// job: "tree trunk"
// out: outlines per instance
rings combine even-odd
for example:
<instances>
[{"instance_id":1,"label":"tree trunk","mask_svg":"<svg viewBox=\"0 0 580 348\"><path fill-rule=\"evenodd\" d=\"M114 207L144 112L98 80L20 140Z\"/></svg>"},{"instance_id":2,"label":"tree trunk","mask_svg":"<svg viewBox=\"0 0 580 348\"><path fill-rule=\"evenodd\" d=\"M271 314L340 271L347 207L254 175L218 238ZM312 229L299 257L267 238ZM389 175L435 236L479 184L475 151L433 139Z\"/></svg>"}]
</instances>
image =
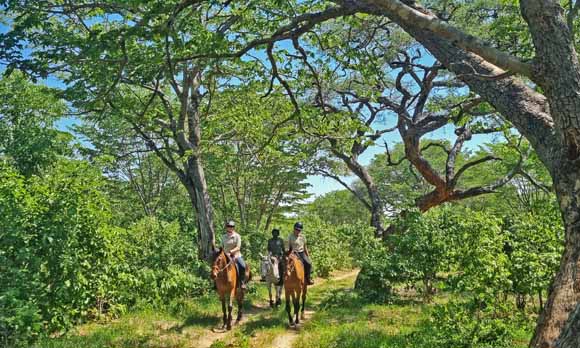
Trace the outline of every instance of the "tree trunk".
<instances>
[{"instance_id":1,"label":"tree trunk","mask_svg":"<svg viewBox=\"0 0 580 348\"><path fill-rule=\"evenodd\" d=\"M560 338L556 344L556 348L574 348L580 347L580 335L578 334L580 331L580 304L578 304L575 309L572 313L569 320L564 329Z\"/></svg>"},{"instance_id":2,"label":"tree trunk","mask_svg":"<svg viewBox=\"0 0 580 348\"><path fill-rule=\"evenodd\" d=\"M198 235L198 254L200 258L209 261L212 256L215 243L215 231L214 227L212 206L201 160L193 156L188 160L187 167L187 177L184 182L195 210L197 219Z\"/></svg>"},{"instance_id":3,"label":"tree trunk","mask_svg":"<svg viewBox=\"0 0 580 348\"><path fill-rule=\"evenodd\" d=\"M562 211L566 234L565 250L560 264L560 268L550 288L549 295L539 319L531 346L537 348L554 347L556 341L560 335L565 324L570 317L572 327L580 326L580 316L571 316L570 314L576 307L580 299L580 175L578 167L562 166L559 176L555 185L559 203ZM567 348L578 347L578 345L568 345L567 340L558 347Z\"/></svg>"},{"instance_id":4,"label":"tree trunk","mask_svg":"<svg viewBox=\"0 0 580 348\"><path fill-rule=\"evenodd\" d=\"M351 156L346 155L337 150L333 147L331 150L333 154L343 161L347 166L361 181L364 184L370 199L370 202L358 195L355 190L350 189L358 199L362 201L371 213L371 220L370 222L371 226L375 228L375 238L382 238L385 234L385 229L382 224L383 206L380 195L372 177L366 168L357 161L357 157L355 155ZM331 142L331 145L335 146L337 145Z\"/></svg>"}]
</instances>

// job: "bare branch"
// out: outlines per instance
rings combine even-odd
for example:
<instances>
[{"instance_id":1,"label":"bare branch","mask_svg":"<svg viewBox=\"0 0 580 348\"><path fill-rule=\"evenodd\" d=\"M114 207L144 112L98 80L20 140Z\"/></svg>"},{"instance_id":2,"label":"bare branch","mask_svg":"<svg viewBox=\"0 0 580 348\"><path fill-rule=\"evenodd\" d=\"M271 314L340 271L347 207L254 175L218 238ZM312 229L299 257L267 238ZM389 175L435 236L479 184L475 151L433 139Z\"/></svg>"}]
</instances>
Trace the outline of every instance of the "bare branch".
<instances>
[{"instance_id":1,"label":"bare branch","mask_svg":"<svg viewBox=\"0 0 580 348\"><path fill-rule=\"evenodd\" d=\"M366 207L370 210L373 209L371 205L361 193L357 191L352 188L337 175L323 169L318 168L314 170L322 175L333 179L336 181L357 197L365 206Z\"/></svg>"}]
</instances>

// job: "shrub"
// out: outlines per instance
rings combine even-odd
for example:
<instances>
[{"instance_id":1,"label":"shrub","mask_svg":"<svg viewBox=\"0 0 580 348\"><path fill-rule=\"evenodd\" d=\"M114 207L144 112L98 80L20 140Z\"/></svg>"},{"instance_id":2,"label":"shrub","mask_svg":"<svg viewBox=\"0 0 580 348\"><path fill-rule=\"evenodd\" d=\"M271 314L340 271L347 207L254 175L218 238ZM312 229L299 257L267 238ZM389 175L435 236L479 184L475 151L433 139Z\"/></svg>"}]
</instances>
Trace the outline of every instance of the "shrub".
<instances>
[{"instance_id":1,"label":"shrub","mask_svg":"<svg viewBox=\"0 0 580 348\"><path fill-rule=\"evenodd\" d=\"M116 286L114 300L122 304L133 305L139 301L146 302L167 303L173 299L184 296L195 296L203 294L209 287L208 275L207 265L197 259L193 236L188 234L184 233L177 222L166 223L149 216L137 222L128 229L116 229L110 236L110 247L112 251L112 261Z\"/></svg>"},{"instance_id":2,"label":"shrub","mask_svg":"<svg viewBox=\"0 0 580 348\"><path fill-rule=\"evenodd\" d=\"M74 161L60 161L42 178L34 176L26 180L10 167L4 166L0 169L0 270L0 329L4 341L14 345L28 342L42 331L53 331L66 329L86 316L97 301L97 294L106 292L107 283L104 271L107 267L106 243L103 235L109 214L105 197L98 191L102 183L99 174L83 163Z\"/></svg>"},{"instance_id":3,"label":"shrub","mask_svg":"<svg viewBox=\"0 0 580 348\"><path fill-rule=\"evenodd\" d=\"M444 305L439 305L434 308L431 318L423 324L423 331L415 338L417 342L414 346L424 348L432 347L449 348L507 348L513 346L514 333L517 329L518 320L509 321L502 317L496 316L494 312L487 310L481 310L475 302L464 303L460 302L451 302Z\"/></svg>"}]
</instances>

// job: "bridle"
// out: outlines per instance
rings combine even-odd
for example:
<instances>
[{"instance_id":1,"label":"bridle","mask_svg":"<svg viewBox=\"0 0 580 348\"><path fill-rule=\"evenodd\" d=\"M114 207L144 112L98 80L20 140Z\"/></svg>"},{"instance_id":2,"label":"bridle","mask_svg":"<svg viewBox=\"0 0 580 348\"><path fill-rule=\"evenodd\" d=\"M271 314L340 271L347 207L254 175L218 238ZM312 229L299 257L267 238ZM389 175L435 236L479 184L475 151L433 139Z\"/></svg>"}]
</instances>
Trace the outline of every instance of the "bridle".
<instances>
[{"instance_id":1,"label":"bridle","mask_svg":"<svg viewBox=\"0 0 580 348\"><path fill-rule=\"evenodd\" d=\"M216 276L218 275L225 270L234 262L234 258L231 258L230 256L230 260L223 268L219 269L219 267L217 273L216 271ZM224 251L220 252L223 253L224 257L226 257L227 258ZM222 255L218 256L219 257Z\"/></svg>"},{"instance_id":2,"label":"bridle","mask_svg":"<svg viewBox=\"0 0 580 348\"><path fill-rule=\"evenodd\" d=\"M295 258L294 262L291 263L292 268L290 270L290 266L289 268L286 273L289 274L295 269L295 264L298 258L298 254L293 250L287 257L289 262L292 255L296 256L293 258ZM287 265L289 266L291 265Z\"/></svg>"}]
</instances>

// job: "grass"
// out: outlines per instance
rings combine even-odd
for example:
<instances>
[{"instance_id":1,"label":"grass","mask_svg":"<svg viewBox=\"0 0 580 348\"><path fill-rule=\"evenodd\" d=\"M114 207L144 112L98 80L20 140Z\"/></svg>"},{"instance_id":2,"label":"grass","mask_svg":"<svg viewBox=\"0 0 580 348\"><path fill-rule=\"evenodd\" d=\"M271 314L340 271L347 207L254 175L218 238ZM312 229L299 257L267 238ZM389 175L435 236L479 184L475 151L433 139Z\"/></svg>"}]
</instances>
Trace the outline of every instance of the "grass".
<instances>
[{"instance_id":1,"label":"grass","mask_svg":"<svg viewBox=\"0 0 580 348\"><path fill-rule=\"evenodd\" d=\"M210 297L205 297L194 300L184 301L177 301L168 306L161 308L144 308L107 323L92 323L80 326L63 337L54 339L46 339L38 343L35 347L40 348L76 348L80 347L93 348L114 347L118 348L141 347L159 347L173 348L190 347L189 343L196 340L204 334L208 327L217 325L219 319L215 314L220 309L216 300Z\"/></svg>"},{"instance_id":2,"label":"grass","mask_svg":"<svg viewBox=\"0 0 580 348\"><path fill-rule=\"evenodd\" d=\"M276 339L283 335L290 337L293 347L308 348L336 347L383 348L426 347L419 344L429 333L425 325L435 304L448 302L449 294L438 295L433 304L424 304L412 296L405 296L391 304L371 304L362 299L353 291L354 275L343 280L322 282L310 290L306 309L315 311L297 332L287 330L287 317L283 306L276 310L253 307L251 303L267 304L267 290L262 286L256 287L246 302L245 311L253 313L251 319L215 340L211 340L213 348L271 348ZM61 338L45 339L37 344L35 348L75 348L79 347L96 348L189 348L198 347L200 342L210 334L210 328L221 324L221 307L214 293L207 297L178 301L161 308L144 308L107 323L95 323L83 325ZM526 348L532 329L522 324L520 329L514 332L513 348Z\"/></svg>"}]
</instances>

